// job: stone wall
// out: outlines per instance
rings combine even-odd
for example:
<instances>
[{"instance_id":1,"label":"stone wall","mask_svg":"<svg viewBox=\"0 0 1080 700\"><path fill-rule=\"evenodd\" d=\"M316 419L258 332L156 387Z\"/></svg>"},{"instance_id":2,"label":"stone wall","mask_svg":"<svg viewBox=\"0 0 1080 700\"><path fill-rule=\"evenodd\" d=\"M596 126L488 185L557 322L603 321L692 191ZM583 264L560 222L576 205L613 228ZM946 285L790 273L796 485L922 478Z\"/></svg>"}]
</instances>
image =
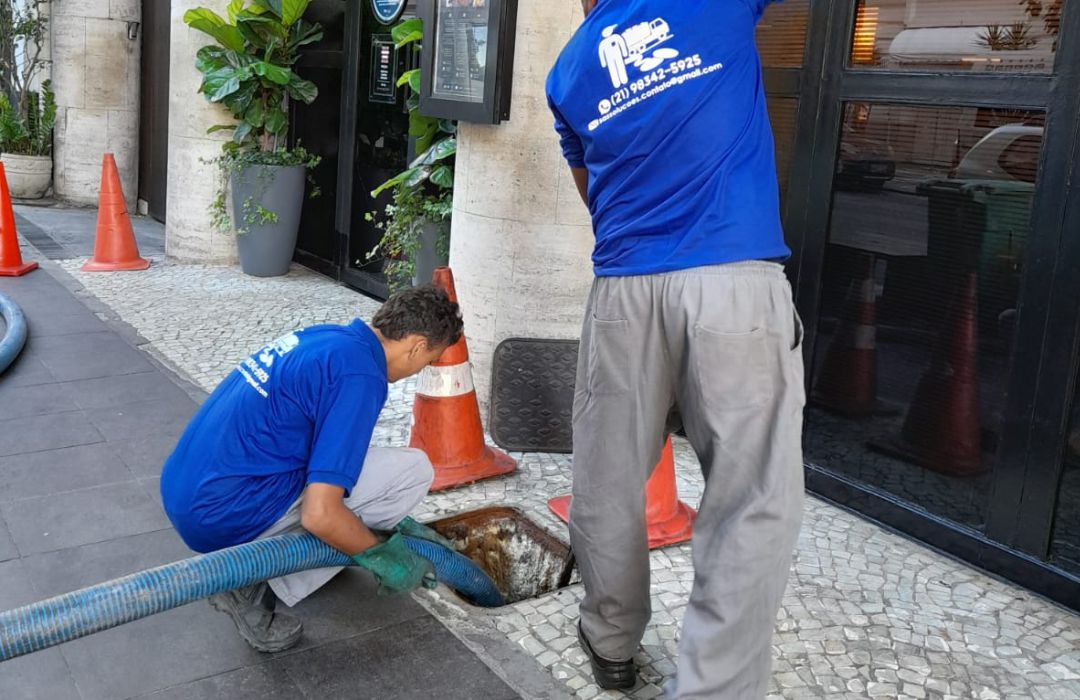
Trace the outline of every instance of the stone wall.
<instances>
[{"instance_id":1,"label":"stone wall","mask_svg":"<svg viewBox=\"0 0 1080 700\"><path fill-rule=\"evenodd\" d=\"M559 146L544 93L544 82L553 62L583 17L579 0L552 0L548 2L521 2L519 9L511 120L498 126L460 124L451 248L451 261L463 310L478 394L486 407L490 389L491 358L498 343L509 337L579 338L583 307L592 278L590 258L593 240L587 208L582 204Z\"/></svg>"},{"instance_id":2,"label":"stone wall","mask_svg":"<svg viewBox=\"0 0 1080 700\"><path fill-rule=\"evenodd\" d=\"M213 41L209 37L186 26L183 21L184 12L195 7L208 7L225 16L228 0L172 0L171 12L168 173L166 240L166 255L181 262L230 263L237 259L235 239L233 235L214 230L208 210L217 190L219 179L217 167L203 162L220 155L221 143L229 138L229 131L209 136L206 129L216 124L233 122L232 117L223 107L208 103L198 91L202 79L194 64L197 50Z\"/></svg>"},{"instance_id":3,"label":"stone wall","mask_svg":"<svg viewBox=\"0 0 1080 700\"><path fill-rule=\"evenodd\" d=\"M129 38L129 29L142 20L140 0L53 0L51 10L52 73L58 108L54 155L54 188L57 198L80 204L96 204L99 191L103 153L111 152L115 155L129 208L133 208L137 195L140 86L141 28L135 39Z\"/></svg>"}]
</instances>

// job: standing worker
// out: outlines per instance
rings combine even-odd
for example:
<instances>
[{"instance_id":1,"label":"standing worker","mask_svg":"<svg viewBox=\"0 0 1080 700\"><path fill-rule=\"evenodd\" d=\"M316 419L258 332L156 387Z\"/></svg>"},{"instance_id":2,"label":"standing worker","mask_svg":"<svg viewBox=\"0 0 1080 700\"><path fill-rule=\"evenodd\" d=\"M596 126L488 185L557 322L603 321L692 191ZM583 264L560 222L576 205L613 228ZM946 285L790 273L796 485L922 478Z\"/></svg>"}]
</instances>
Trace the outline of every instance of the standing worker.
<instances>
[{"instance_id":1,"label":"standing worker","mask_svg":"<svg viewBox=\"0 0 1080 700\"><path fill-rule=\"evenodd\" d=\"M388 393L388 384L412 376L433 362L462 335L459 307L440 289L428 286L409 290L390 299L374 317L370 328L358 319L347 325L317 326L286 335L252 355L227 376L196 413L164 467L160 486L166 513L185 543L195 551L208 552L303 528L372 572L385 592L402 592L424 585L435 586L433 566L407 548L401 534L431 538L438 537L405 516L426 496L433 479L433 467L423 451L368 446ZM301 620L276 610L278 599L291 607L328 582L342 568L326 568L301 572L209 598L215 608L231 616L241 636L257 651L278 653L296 644L302 635ZM384 542L371 530L398 530Z\"/></svg>"},{"instance_id":2,"label":"standing worker","mask_svg":"<svg viewBox=\"0 0 1080 700\"><path fill-rule=\"evenodd\" d=\"M676 679L667 689L674 699L744 700L765 697L769 675L771 639L801 521L803 497L801 439L804 392L801 328L781 262L790 255L781 230L775 157L754 30L768 0L583 0L586 19L560 55L547 81L547 95L566 159L593 219L595 280L587 306L581 342L574 416L574 472L570 533L585 587L578 632L598 684L604 688L632 688L638 678L632 661L650 617L650 579L644 489L674 418L680 417L707 479L692 542L695 581L682 631ZM627 71L611 69L621 55Z\"/></svg>"}]
</instances>

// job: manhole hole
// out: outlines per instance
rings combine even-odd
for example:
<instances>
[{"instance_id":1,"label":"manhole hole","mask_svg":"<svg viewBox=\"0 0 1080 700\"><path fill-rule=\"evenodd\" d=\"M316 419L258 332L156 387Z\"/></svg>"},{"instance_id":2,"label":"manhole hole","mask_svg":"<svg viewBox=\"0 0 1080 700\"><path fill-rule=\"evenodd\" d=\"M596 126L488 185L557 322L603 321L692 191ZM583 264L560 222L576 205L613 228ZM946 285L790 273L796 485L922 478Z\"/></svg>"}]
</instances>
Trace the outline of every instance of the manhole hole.
<instances>
[{"instance_id":1,"label":"manhole hole","mask_svg":"<svg viewBox=\"0 0 1080 700\"><path fill-rule=\"evenodd\" d=\"M508 604L545 595L569 584L569 570L572 566L569 547L545 531L517 509L509 507L495 507L464 513L427 524L452 542L460 552L474 561L491 577Z\"/></svg>"}]
</instances>

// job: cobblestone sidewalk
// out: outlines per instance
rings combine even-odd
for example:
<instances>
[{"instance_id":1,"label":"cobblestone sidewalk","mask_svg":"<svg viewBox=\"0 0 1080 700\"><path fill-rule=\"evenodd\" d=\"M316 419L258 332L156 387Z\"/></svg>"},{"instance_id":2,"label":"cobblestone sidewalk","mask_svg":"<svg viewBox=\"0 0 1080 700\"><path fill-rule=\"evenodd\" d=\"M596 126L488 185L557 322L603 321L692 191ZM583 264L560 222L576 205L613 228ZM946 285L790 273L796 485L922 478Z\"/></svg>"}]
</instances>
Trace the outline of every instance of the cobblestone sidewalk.
<instances>
[{"instance_id":1,"label":"cobblestone sidewalk","mask_svg":"<svg viewBox=\"0 0 1080 700\"><path fill-rule=\"evenodd\" d=\"M809 497L792 577L777 621L772 698L882 698L1080 699L1080 617L818 500ZM296 267L286 278L268 279L245 277L235 268L169 265L157 259L146 273L81 274L81 259L61 262L67 271L150 342L148 348L208 391L242 358L269 339L304 325L371 317L378 304L311 272ZM529 652L578 698L621 697L618 693L603 694L591 682L586 660L573 637L576 611L582 592L578 585L558 593L491 613L468 609L441 591L421 595L449 626L466 623L491 635L505 635ZM512 477L428 497L417 516L424 519L495 504L517 505L548 530L565 539L565 526L547 512L546 499L569 490L570 459L562 455L518 455L521 469ZM688 546L657 551L652 555L654 616L643 643L644 683L628 695L635 698L660 697L662 681L673 674L679 627L693 579ZM408 440L413 383L395 385L374 440L380 445L402 445ZM675 444L680 496L694 506L704 486L695 460L684 443Z\"/></svg>"}]
</instances>

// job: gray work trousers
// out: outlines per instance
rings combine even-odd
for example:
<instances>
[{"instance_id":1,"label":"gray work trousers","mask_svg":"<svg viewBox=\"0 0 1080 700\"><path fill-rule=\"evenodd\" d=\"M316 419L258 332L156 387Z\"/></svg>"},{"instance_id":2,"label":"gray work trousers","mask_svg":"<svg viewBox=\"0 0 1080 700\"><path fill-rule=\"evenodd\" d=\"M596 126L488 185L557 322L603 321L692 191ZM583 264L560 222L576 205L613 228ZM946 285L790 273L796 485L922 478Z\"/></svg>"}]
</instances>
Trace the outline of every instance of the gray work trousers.
<instances>
[{"instance_id":1,"label":"gray work trousers","mask_svg":"<svg viewBox=\"0 0 1080 700\"><path fill-rule=\"evenodd\" d=\"M420 503L427 494L433 480L433 468L426 454L419 450L406 448L371 448L368 452L359 478L344 503L369 529L391 530ZM293 606L323 586L342 571L344 567L331 567L304 571L268 581L277 598L289 606ZM299 499L282 518L259 536L264 538L300 530L301 509L302 499Z\"/></svg>"},{"instance_id":2,"label":"gray work trousers","mask_svg":"<svg viewBox=\"0 0 1080 700\"><path fill-rule=\"evenodd\" d=\"M673 697L681 699L746 700L765 697L770 670L772 635L802 517L804 491L801 438L805 399L801 327L782 266L766 262L748 262L636 277L597 278L590 296L581 341L574 415L574 462L570 533L586 592L581 607L581 628L599 656L622 661L635 655L651 614L644 486L659 458L672 416L679 415L707 481L692 539L695 578L682 632Z\"/></svg>"}]
</instances>

